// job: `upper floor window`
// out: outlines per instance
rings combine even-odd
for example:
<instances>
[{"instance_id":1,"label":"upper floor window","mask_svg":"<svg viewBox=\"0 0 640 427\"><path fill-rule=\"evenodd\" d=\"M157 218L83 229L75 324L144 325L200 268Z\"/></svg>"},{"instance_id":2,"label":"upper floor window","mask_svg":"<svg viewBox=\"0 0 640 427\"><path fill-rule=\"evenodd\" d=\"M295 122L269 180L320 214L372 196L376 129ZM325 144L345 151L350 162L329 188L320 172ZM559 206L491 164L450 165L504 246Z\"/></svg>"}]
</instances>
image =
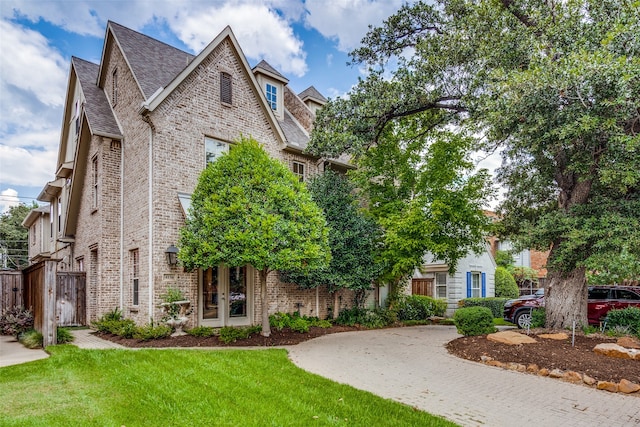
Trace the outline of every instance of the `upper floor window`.
<instances>
[{"instance_id":1,"label":"upper floor window","mask_svg":"<svg viewBox=\"0 0 640 427\"><path fill-rule=\"evenodd\" d=\"M84 257L80 257L76 259L76 265L77 271L85 271L84 268Z\"/></svg>"},{"instance_id":2,"label":"upper floor window","mask_svg":"<svg viewBox=\"0 0 640 427\"><path fill-rule=\"evenodd\" d=\"M227 104L232 104L232 79L230 74L225 72L220 72L220 102Z\"/></svg>"},{"instance_id":3,"label":"upper floor window","mask_svg":"<svg viewBox=\"0 0 640 427\"><path fill-rule=\"evenodd\" d=\"M92 162L92 207L97 210L98 204L98 197L99 191L98 193L99 188L98 187L99 183L98 166L98 161L97 157L93 157Z\"/></svg>"},{"instance_id":4,"label":"upper floor window","mask_svg":"<svg viewBox=\"0 0 640 427\"><path fill-rule=\"evenodd\" d=\"M436 297L439 298L446 298L447 296L447 273L436 273Z\"/></svg>"},{"instance_id":5,"label":"upper floor window","mask_svg":"<svg viewBox=\"0 0 640 427\"><path fill-rule=\"evenodd\" d=\"M266 94L267 100L272 110L277 110L277 87L268 83L266 85Z\"/></svg>"},{"instance_id":6,"label":"upper floor window","mask_svg":"<svg viewBox=\"0 0 640 427\"><path fill-rule=\"evenodd\" d=\"M50 238L53 238L54 220L54 204L52 203L51 202L49 206L50 208L50 212L49 219L50 225L49 229L50 233Z\"/></svg>"},{"instance_id":7,"label":"upper floor window","mask_svg":"<svg viewBox=\"0 0 640 427\"><path fill-rule=\"evenodd\" d=\"M302 163L294 161L292 165L293 173L299 177L300 182L304 182L305 174L305 165Z\"/></svg>"},{"instance_id":8,"label":"upper floor window","mask_svg":"<svg viewBox=\"0 0 640 427\"><path fill-rule=\"evenodd\" d=\"M118 91L118 72L117 68L113 70L112 77L112 104L114 107L117 103Z\"/></svg>"},{"instance_id":9,"label":"upper floor window","mask_svg":"<svg viewBox=\"0 0 640 427\"><path fill-rule=\"evenodd\" d=\"M229 152L229 144L225 142L206 137L205 138L205 157L206 161L205 166L214 161L225 153Z\"/></svg>"},{"instance_id":10,"label":"upper floor window","mask_svg":"<svg viewBox=\"0 0 640 427\"><path fill-rule=\"evenodd\" d=\"M62 210L62 198L60 197L58 197L57 204L57 213L58 229L58 233L61 233L62 231L62 214L61 216Z\"/></svg>"}]
</instances>

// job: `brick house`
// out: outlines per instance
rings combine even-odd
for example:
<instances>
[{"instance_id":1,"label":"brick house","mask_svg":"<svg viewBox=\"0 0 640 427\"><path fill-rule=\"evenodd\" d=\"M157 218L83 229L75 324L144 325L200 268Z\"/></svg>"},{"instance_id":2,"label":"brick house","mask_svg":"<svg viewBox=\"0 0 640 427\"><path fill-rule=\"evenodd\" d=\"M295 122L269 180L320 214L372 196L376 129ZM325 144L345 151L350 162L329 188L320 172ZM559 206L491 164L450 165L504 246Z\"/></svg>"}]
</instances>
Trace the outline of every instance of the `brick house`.
<instances>
[{"instance_id":1,"label":"brick house","mask_svg":"<svg viewBox=\"0 0 640 427\"><path fill-rule=\"evenodd\" d=\"M87 320L92 321L116 307L139 324L161 318L160 297L168 288L180 288L192 303L191 325L219 326L259 324L261 313L256 271L250 266L235 268L220 266L204 271L189 272L167 262L166 250L176 244L200 172L243 135L258 140L270 155L286 164L303 180L327 167L344 168L345 164L304 155L315 113L327 100L312 87L297 95L290 88L286 78L264 61L251 68L230 28L226 28L201 52L195 56L112 22L108 22L99 66L73 56L71 62L55 179L45 185L38 199L49 203L49 209L34 210L25 222L31 233L39 233L38 244L30 248L30 258L35 261L44 258L58 259L58 270L87 271ZM269 313L301 310L301 314L326 317L335 300L324 289L304 290L293 284L281 283L273 273L268 284ZM346 291L339 300L347 305L352 300Z\"/></svg>"}]
</instances>

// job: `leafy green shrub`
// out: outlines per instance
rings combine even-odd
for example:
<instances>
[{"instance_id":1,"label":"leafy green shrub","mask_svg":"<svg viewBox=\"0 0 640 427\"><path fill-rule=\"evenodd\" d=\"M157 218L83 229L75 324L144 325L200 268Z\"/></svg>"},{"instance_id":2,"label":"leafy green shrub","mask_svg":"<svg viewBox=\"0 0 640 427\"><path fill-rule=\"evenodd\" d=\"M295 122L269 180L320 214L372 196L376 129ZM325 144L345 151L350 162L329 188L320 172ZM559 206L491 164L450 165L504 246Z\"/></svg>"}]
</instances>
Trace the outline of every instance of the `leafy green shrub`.
<instances>
[{"instance_id":1,"label":"leafy green shrub","mask_svg":"<svg viewBox=\"0 0 640 427\"><path fill-rule=\"evenodd\" d=\"M307 333L309 330L310 326L310 322L305 319L298 317L292 320L290 324L290 329L297 332L302 333Z\"/></svg>"},{"instance_id":2,"label":"leafy green shrub","mask_svg":"<svg viewBox=\"0 0 640 427\"><path fill-rule=\"evenodd\" d=\"M490 297L488 298L469 298L458 301L458 306L463 308L470 307L475 307L477 306L489 308L494 318L502 318L504 310L504 304L509 299L505 298Z\"/></svg>"},{"instance_id":3,"label":"leafy green shrub","mask_svg":"<svg viewBox=\"0 0 640 427\"><path fill-rule=\"evenodd\" d=\"M545 327L546 321L546 313L544 308L535 308L531 313L531 322L530 327L533 328L541 328Z\"/></svg>"},{"instance_id":4,"label":"leafy green shrub","mask_svg":"<svg viewBox=\"0 0 640 427\"><path fill-rule=\"evenodd\" d=\"M623 309L616 309L610 310L607 314L607 329L616 329L621 331L626 328L627 333L636 335L640 338L640 308L636 307L627 307Z\"/></svg>"},{"instance_id":5,"label":"leafy green shrub","mask_svg":"<svg viewBox=\"0 0 640 427\"><path fill-rule=\"evenodd\" d=\"M486 307L474 306L459 308L454 314L454 320L458 333L467 336L471 336L487 334L495 332L496 328L493 324L493 316L490 309Z\"/></svg>"},{"instance_id":6,"label":"leafy green shrub","mask_svg":"<svg viewBox=\"0 0 640 427\"><path fill-rule=\"evenodd\" d=\"M139 340L145 341L149 340L154 339L164 338L170 336L172 332L172 328L170 326L163 324L155 324L151 323L141 327L136 327L132 337Z\"/></svg>"},{"instance_id":7,"label":"leafy green shrub","mask_svg":"<svg viewBox=\"0 0 640 427\"><path fill-rule=\"evenodd\" d=\"M398 320L402 321L415 320L425 320L432 316L443 316L447 306L446 300L440 299L435 299L427 296L415 295L408 295L399 298L395 306L395 310Z\"/></svg>"},{"instance_id":8,"label":"leafy green shrub","mask_svg":"<svg viewBox=\"0 0 640 427\"><path fill-rule=\"evenodd\" d=\"M360 325L367 328L379 328L387 326L393 323L395 318L395 312L387 309L378 309L372 310L356 307L345 309L340 312L334 323L338 325L351 326Z\"/></svg>"},{"instance_id":9,"label":"leafy green shrub","mask_svg":"<svg viewBox=\"0 0 640 427\"><path fill-rule=\"evenodd\" d=\"M290 327L291 322L292 318L290 314L279 312L269 316L270 326L280 331L286 328Z\"/></svg>"},{"instance_id":10,"label":"leafy green shrub","mask_svg":"<svg viewBox=\"0 0 640 427\"><path fill-rule=\"evenodd\" d=\"M367 310L363 308L357 307L350 308L341 310L339 314L335 320L334 319L335 324L349 326L354 326L357 324L362 324L366 318L366 314Z\"/></svg>"},{"instance_id":11,"label":"leafy green shrub","mask_svg":"<svg viewBox=\"0 0 640 427\"><path fill-rule=\"evenodd\" d=\"M72 342L74 339L74 337L68 328L58 327L56 332L57 334L57 338L56 340L58 344L64 344Z\"/></svg>"},{"instance_id":12,"label":"leafy green shrub","mask_svg":"<svg viewBox=\"0 0 640 427\"><path fill-rule=\"evenodd\" d=\"M239 339L246 339L251 335L255 333L259 333L262 329L260 325L240 328L236 327L224 327L220 329L220 335L219 337L222 342L226 344L237 341Z\"/></svg>"},{"instance_id":13,"label":"leafy green shrub","mask_svg":"<svg viewBox=\"0 0 640 427\"><path fill-rule=\"evenodd\" d=\"M26 347L30 349L41 348L43 347L43 335L39 332L33 329L31 329L21 334L19 341Z\"/></svg>"},{"instance_id":14,"label":"leafy green shrub","mask_svg":"<svg viewBox=\"0 0 640 427\"><path fill-rule=\"evenodd\" d=\"M4 335L13 335L18 339L21 334L32 329L34 324L33 315L31 311L20 306L15 306L5 310L0 317L0 333Z\"/></svg>"},{"instance_id":15,"label":"leafy green shrub","mask_svg":"<svg viewBox=\"0 0 640 427\"><path fill-rule=\"evenodd\" d=\"M323 319L315 318L310 318L310 326L318 327L323 328L330 328L334 325L331 322L331 321Z\"/></svg>"},{"instance_id":16,"label":"leafy green shrub","mask_svg":"<svg viewBox=\"0 0 640 427\"><path fill-rule=\"evenodd\" d=\"M495 296L499 298L507 298L511 299L518 298L519 294L519 289L515 279L511 273L507 269L503 267L497 267L495 271Z\"/></svg>"},{"instance_id":17,"label":"leafy green shrub","mask_svg":"<svg viewBox=\"0 0 640 427\"><path fill-rule=\"evenodd\" d=\"M120 336L124 338L132 338L136 331L136 326L135 322L131 319L123 319L119 320L98 321L93 323L93 325L97 330L99 332L108 333Z\"/></svg>"},{"instance_id":18,"label":"leafy green shrub","mask_svg":"<svg viewBox=\"0 0 640 427\"><path fill-rule=\"evenodd\" d=\"M185 331L187 334L198 337L209 337L214 336L215 332L214 328L205 326L198 326Z\"/></svg>"},{"instance_id":19,"label":"leafy green shrub","mask_svg":"<svg viewBox=\"0 0 640 427\"><path fill-rule=\"evenodd\" d=\"M117 321L125 319L122 313L118 308L114 308L113 310L104 314L99 320L100 321Z\"/></svg>"}]
</instances>

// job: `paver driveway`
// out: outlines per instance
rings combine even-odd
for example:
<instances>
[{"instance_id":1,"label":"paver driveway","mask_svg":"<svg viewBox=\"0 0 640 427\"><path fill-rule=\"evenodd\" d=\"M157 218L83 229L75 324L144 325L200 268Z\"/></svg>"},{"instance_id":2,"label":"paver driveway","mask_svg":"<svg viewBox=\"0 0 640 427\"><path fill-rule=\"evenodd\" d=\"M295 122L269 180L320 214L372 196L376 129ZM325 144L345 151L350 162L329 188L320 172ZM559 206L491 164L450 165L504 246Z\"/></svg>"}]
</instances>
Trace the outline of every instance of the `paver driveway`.
<instances>
[{"instance_id":1,"label":"paver driveway","mask_svg":"<svg viewBox=\"0 0 640 427\"><path fill-rule=\"evenodd\" d=\"M418 326L413 327L333 334L314 339L289 348L290 359L299 367L327 378L365 390L447 418L464 426L636 426L640 426L640 397L614 394L564 382L560 380L535 376L482 365L449 355L443 345L458 336L454 326Z\"/></svg>"}]
</instances>

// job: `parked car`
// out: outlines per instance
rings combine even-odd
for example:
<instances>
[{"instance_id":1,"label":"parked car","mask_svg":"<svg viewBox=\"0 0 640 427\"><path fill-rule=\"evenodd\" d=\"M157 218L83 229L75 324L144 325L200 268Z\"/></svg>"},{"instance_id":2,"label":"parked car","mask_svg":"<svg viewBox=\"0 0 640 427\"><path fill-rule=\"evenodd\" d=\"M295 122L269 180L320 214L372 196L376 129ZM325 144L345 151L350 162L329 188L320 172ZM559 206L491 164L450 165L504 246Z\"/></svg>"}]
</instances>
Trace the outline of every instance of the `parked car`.
<instances>
[{"instance_id":1,"label":"parked car","mask_svg":"<svg viewBox=\"0 0 640 427\"><path fill-rule=\"evenodd\" d=\"M594 325L598 325L606 316L609 310L614 309L622 309L629 306L633 306L640 307L640 287L620 286L593 286L588 288L588 323ZM508 300L505 304L504 309L504 319L515 324L520 328L525 328L531 324L531 313L534 308L544 307L544 290L538 293L521 297L517 299Z\"/></svg>"}]
</instances>

